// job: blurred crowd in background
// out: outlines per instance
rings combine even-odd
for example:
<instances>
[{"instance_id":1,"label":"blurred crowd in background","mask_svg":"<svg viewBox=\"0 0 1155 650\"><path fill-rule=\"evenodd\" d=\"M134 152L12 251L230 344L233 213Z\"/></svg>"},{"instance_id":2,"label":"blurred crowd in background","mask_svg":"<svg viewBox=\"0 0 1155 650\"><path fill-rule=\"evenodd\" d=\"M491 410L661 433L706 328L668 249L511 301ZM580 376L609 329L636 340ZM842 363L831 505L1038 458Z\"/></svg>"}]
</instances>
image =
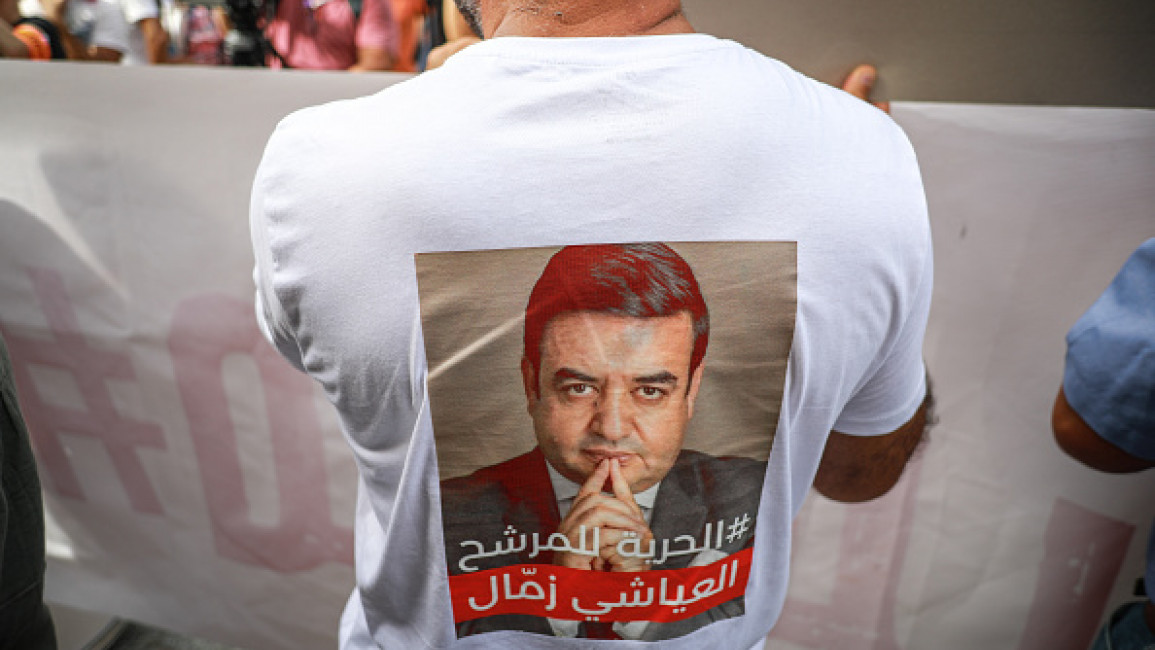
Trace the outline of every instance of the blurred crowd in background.
<instances>
[{"instance_id":1,"label":"blurred crowd in background","mask_svg":"<svg viewBox=\"0 0 1155 650\"><path fill-rule=\"evenodd\" d=\"M259 66L318 70L383 71L416 72L439 66L449 55L479 39L472 28L450 0L178 0L0 0L0 57L45 60L75 60L130 65L173 64Z\"/></svg>"}]
</instances>

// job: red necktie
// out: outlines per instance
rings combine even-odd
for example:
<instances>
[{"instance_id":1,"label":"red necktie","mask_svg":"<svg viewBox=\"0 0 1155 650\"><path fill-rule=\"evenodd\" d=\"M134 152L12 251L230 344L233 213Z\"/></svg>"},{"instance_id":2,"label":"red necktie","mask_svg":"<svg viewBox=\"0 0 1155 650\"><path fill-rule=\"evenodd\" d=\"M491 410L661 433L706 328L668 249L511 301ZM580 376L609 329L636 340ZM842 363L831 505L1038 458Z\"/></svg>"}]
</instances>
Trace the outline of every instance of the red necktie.
<instances>
[{"instance_id":1,"label":"red necktie","mask_svg":"<svg viewBox=\"0 0 1155 650\"><path fill-rule=\"evenodd\" d=\"M582 622L584 628L585 638L594 639L609 639L620 640L622 637L612 630L613 623L607 622Z\"/></svg>"}]
</instances>

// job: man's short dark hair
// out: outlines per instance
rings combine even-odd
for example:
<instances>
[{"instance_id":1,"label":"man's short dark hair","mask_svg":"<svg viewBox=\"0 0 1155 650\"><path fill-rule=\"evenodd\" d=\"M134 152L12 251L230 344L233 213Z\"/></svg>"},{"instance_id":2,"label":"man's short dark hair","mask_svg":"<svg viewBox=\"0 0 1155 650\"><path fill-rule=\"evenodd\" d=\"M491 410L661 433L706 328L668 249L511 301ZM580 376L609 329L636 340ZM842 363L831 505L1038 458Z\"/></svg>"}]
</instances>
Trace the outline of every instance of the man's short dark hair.
<instances>
[{"instance_id":1,"label":"man's short dark hair","mask_svg":"<svg viewBox=\"0 0 1155 650\"><path fill-rule=\"evenodd\" d=\"M524 354L533 366L535 384L540 367L542 335L550 319L564 313L586 311L641 318L671 316L685 311L691 315L694 337L690 368L691 374L698 368L705 354L709 336L709 315L697 281L689 264L668 246L661 243L620 244L569 246L562 249L551 258L531 292L526 310L524 340Z\"/></svg>"}]
</instances>

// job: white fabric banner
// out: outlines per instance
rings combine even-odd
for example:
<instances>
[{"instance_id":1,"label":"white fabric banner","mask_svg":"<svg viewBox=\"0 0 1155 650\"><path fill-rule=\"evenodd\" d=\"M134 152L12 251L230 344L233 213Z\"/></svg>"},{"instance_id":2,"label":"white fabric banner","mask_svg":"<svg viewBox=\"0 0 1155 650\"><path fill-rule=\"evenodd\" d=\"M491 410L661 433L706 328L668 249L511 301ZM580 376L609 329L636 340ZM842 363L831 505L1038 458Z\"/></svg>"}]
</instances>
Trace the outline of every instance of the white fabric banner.
<instances>
[{"instance_id":1,"label":"white fabric banner","mask_svg":"<svg viewBox=\"0 0 1155 650\"><path fill-rule=\"evenodd\" d=\"M196 68L153 68L0 62L0 328L13 356L24 410L39 458L49 520L49 599L249 648L333 647L337 618L352 584L351 558L354 469L320 390L278 358L260 336L253 317L247 213L249 186L264 143L279 118L298 107L371 92L406 77ZM1049 438L1049 411L1061 377L1065 331L1102 291L1130 252L1155 232L1155 111L901 104L893 112L913 140L923 166L935 235L938 280L926 349L941 419L899 487L875 503L843 507L813 496L798 519L791 593L771 645L776 648L1082 648L1107 608L1123 600L1142 571L1147 528L1155 512L1155 475L1102 476L1067 459Z\"/></svg>"}]
</instances>

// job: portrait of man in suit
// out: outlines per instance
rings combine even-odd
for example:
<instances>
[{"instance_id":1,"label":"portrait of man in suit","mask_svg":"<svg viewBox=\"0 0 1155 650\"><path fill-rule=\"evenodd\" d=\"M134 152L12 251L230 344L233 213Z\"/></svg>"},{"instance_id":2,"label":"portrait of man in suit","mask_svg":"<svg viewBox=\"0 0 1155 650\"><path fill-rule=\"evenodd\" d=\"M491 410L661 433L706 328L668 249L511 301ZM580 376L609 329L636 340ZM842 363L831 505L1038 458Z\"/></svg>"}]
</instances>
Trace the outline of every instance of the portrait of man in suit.
<instances>
[{"instance_id":1,"label":"portrait of man in suit","mask_svg":"<svg viewBox=\"0 0 1155 650\"><path fill-rule=\"evenodd\" d=\"M710 333L710 314L693 270L681 256L664 243L568 246L552 256L531 291L525 311L521 374L526 407L537 443L529 452L440 483L448 572L455 576L515 565L547 565L594 572L642 572L708 566L751 546L766 462L742 456L715 456L685 447L686 430L697 409ZM506 629L573 637L659 639L680 636L708 623L744 613L741 595L696 615L674 621L620 621L600 624L515 613L483 617L459 624L459 636ZM494 541L508 540L505 552L488 552Z\"/></svg>"}]
</instances>

